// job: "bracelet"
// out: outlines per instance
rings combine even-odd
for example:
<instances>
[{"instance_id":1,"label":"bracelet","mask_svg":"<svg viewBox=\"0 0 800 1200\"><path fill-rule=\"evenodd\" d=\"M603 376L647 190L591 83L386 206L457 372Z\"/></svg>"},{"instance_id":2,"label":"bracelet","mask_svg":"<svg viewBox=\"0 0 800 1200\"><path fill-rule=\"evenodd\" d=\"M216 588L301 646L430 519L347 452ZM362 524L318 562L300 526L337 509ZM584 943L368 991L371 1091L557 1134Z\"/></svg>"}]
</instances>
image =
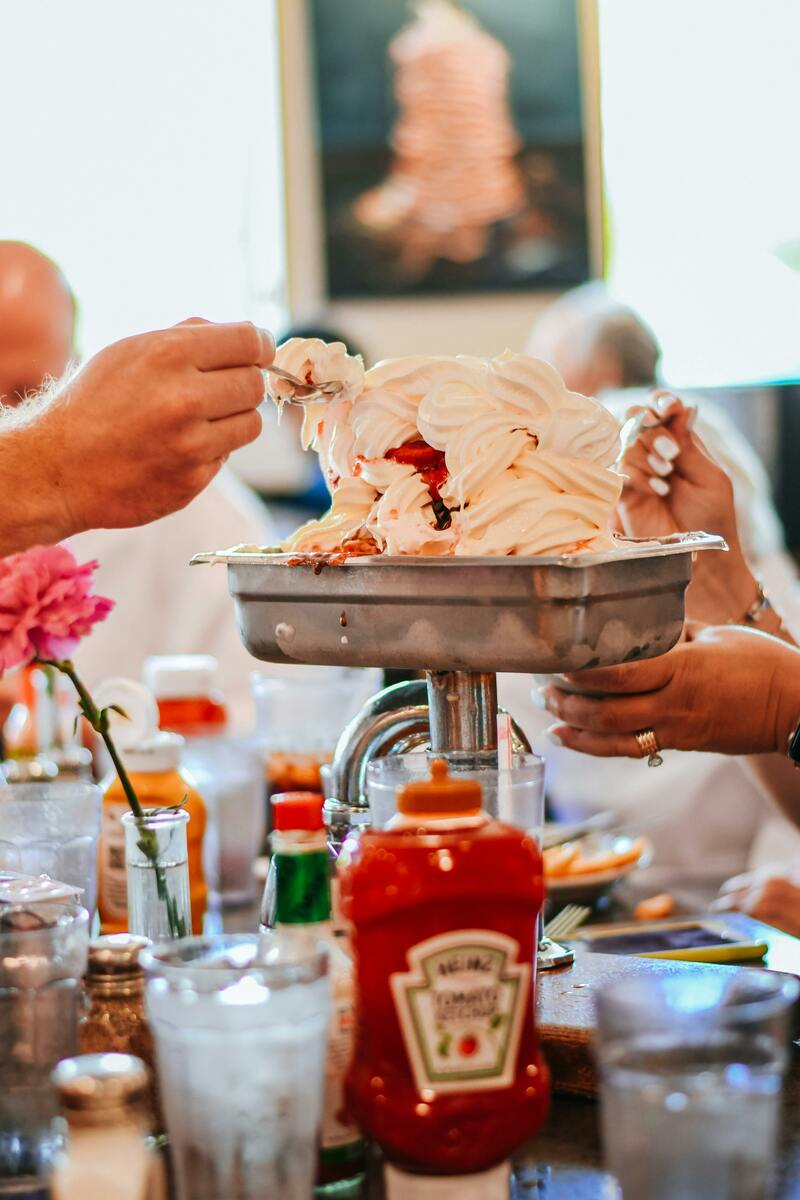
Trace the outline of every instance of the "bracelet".
<instances>
[{"instance_id":1,"label":"bracelet","mask_svg":"<svg viewBox=\"0 0 800 1200\"><path fill-rule=\"evenodd\" d=\"M787 756L796 768L800 768L800 721L790 734L788 739L787 752Z\"/></svg>"},{"instance_id":2,"label":"bracelet","mask_svg":"<svg viewBox=\"0 0 800 1200\"><path fill-rule=\"evenodd\" d=\"M757 593L756 598L743 615L742 622L746 624L757 624L762 614L772 608L771 603L765 593L763 585L760 581L757 581Z\"/></svg>"}]
</instances>

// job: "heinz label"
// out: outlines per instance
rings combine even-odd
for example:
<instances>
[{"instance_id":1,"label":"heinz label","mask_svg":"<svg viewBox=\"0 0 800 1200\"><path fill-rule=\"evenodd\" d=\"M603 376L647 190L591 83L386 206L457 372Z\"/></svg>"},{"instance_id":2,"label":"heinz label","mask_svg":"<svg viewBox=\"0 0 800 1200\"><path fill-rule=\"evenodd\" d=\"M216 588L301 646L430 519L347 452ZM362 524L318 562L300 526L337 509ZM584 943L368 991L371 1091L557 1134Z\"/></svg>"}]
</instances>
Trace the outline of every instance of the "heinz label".
<instances>
[{"instance_id":1,"label":"heinz label","mask_svg":"<svg viewBox=\"0 0 800 1200\"><path fill-rule=\"evenodd\" d=\"M417 944L407 952L408 972L395 972L389 979L399 1022L417 1089L440 1092L500 1089L512 1086L526 1006L530 1003L531 964L518 962L519 945L514 939L491 930L463 929L436 936Z\"/></svg>"}]
</instances>

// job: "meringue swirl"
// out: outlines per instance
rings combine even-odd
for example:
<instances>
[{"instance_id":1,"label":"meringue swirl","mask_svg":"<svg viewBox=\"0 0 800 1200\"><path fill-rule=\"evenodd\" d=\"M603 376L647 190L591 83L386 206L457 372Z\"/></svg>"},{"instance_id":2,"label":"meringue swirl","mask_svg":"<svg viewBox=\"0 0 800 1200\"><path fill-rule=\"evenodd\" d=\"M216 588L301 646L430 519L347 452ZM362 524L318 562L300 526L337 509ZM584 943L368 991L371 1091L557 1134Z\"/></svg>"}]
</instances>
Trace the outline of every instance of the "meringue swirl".
<instances>
[{"instance_id":1,"label":"meringue swirl","mask_svg":"<svg viewBox=\"0 0 800 1200\"><path fill-rule=\"evenodd\" d=\"M347 383L335 401L308 406L305 435L318 454L332 493L332 510L318 522L309 522L286 544L292 549L333 549L354 535L370 538L379 552L390 554L533 555L611 547L610 521L623 481L612 467L619 453L619 424L598 401L568 390L552 365L508 351L490 360L467 356L402 358L381 362L365 373L357 391L358 368L336 343L328 357L316 347L313 356L301 346L292 346L291 360L333 373Z\"/></svg>"}]
</instances>

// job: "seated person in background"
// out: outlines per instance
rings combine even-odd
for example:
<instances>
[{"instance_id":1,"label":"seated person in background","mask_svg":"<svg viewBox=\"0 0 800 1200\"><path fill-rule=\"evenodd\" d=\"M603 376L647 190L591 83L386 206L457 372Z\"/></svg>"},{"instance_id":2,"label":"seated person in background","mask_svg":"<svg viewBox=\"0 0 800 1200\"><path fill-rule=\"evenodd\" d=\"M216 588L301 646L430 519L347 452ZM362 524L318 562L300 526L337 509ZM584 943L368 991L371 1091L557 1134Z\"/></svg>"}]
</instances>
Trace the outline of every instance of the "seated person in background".
<instances>
[{"instance_id":1,"label":"seated person in background","mask_svg":"<svg viewBox=\"0 0 800 1200\"><path fill-rule=\"evenodd\" d=\"M315 452L303 450L300 433L304 413L300 407L286 404L280 413L275 405L267 404L262 411L263 427L261 437L232 454L229 464L232 470L267 502L279 537L287 536L308 519L322 515L330 506L330 496ZM327 342L344 342L350 355L364 355L358 345L339 331L320 322L289 327L276 341L280 345L292 338L317 339Z\"/></svg>"},{"instance_id":2,"label":"seated person in background","mask_svg":"<svg viewBox=\"0 0 800 1200\"><path fill-rule=\"evenodd\" d=\"M647 833L655 845L653 865L633 876L629 886L638 897L668 890L682 906L697 910L707 907L725 880L765 860L758 847L766 839L781 845L783 863L800 853L800 835L776 810L767 792L742 760L710 753L668 754L656 772L633 760L592 758L548 743L543 734L551 719L530 703L530 676L499 676L499 701L520 720L536 750L547 758L547 793L557 818L571 819L610 809L635 832ZM595 394L622 418L629 406L641 403L656 380L660 350L651 331L629 310L609 297L602 285L591 284L560 297L534 326L526 350L553 363L571 388ZM766 472L748 444L720 407L701 401L695 428L712 455L723 463L732 480L735 517L744 558L776 604L790 630L800 631L800 612L794 568L782 544L779 522L770 498ZM720 494L711 508L702 486L685 496L670 480L679 449L665 430L655 432L667 440L654 442L645 475L654 500L665 502L659 516L664 528L643 527L643 512L629 514L626 532L650 536L693 527L724 532L734 519ZM743 619L744 610L719 617L719 621Z\"/></svg>"},{"instance_id":3,"label":"seated person in background","mask_svg":"<svg viewBox=\"0 0 800 1200\"><path fill-rule=\"evenodd\" d=\"M72 537L70 546L81 561L99 559L96 590L117 602L112 618L96 628L94 636L85 640L75 659L90 688L109 675L139 676L144 658L152 654L201 652L216 655L220 665L219 681L226 694L234 725L250 727L249 673L255 665L238 638L224 569L189 570L188 561L195 552L243 542L264 543L275 539L265 506L239 481L225 470L186 507L150 524L136 528L91 530ZM59 269L40 252L22 243L0 242L0 396L5 404L16 404L50 378L63 375L73 354L76 304Z\"/></svg>"}]
</instances>

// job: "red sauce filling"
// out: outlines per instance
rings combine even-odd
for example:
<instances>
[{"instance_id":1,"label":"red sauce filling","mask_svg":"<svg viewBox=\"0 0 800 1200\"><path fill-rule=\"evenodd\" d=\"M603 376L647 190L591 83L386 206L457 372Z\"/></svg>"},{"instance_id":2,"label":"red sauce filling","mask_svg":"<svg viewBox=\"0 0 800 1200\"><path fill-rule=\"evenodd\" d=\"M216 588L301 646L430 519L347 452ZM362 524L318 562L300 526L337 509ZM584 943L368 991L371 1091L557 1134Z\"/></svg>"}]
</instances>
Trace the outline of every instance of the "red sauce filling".
<instances>
[{"instance_id":1,"label":"red sauce filling","mask_svg":"<svg viewBox=\"0 0 800 1200\"><path fill-rule=\"evenodd\" d=\"M447 480L449 473L446 466L444 452L435 449L420 439L387 451L385 458L400 463L412 465L420 475L428 488L434 501L439 499L439 490Z\"/></svg>"}]
</instances>

